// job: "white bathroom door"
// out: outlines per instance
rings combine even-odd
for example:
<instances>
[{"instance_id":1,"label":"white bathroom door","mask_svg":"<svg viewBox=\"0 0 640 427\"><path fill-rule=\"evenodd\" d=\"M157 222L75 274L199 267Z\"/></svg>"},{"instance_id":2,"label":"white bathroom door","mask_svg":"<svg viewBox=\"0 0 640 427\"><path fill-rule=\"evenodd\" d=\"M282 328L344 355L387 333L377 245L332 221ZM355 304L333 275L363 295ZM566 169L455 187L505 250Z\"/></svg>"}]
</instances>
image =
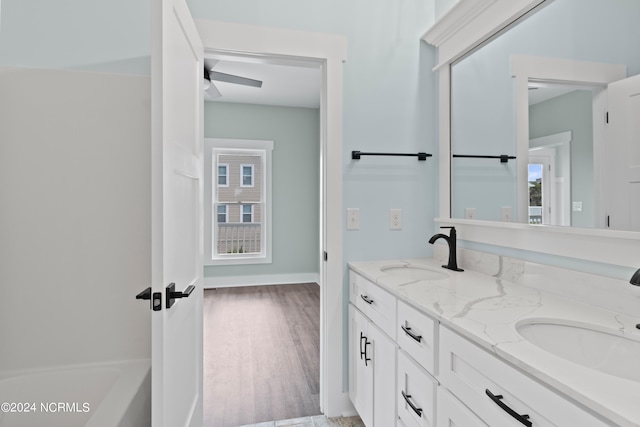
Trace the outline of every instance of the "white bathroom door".
<instances>
[{"instance_id":1,"label":"white bathroom door","mask_svg":"<svg viewBox=\"0 0 640 427\"><path fill-rule=\"evenodd\" d=\"M202 326L203 282L202 225L203 207L202 203L203 103L202 94L203 58L204 50L185 0L153 0L152 5L152 57L151 61L152 147L151 153L152 175L151 185L152 287L154 298L161 294L161 308L152 312L152 423L153 427L202 426ZM175 287L175 299L170 300L170 284Z\"/></svg>"},{"instance_id":2,"label":"white bathroom door","mask_svg":"<svg viewBox=\"0 0 640 427\"><path fill-rule=\"evenodd\" d=\"M607 171L605 175L609 177L607 213L609 222L609 229L640 231L640 74L609 84L608 89L609 115L607 151Z\"/></svg>"}]
</instances>

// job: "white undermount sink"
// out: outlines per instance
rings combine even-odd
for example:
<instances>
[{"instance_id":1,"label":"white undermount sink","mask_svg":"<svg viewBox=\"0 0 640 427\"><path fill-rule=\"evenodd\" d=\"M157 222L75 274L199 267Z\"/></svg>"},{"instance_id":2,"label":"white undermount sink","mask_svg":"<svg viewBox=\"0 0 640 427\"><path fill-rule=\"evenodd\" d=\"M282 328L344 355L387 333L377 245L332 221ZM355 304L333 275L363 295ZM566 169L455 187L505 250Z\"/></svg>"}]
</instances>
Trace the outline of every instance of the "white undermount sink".
<instances>
[{"instance_id":1,"label":"white undermount sink","mask_svg":"<svg viewBox=\"0 0 640 427\"><path fill-rule=\"evenodd\" d=\"M390 275L400 277L405 279L420 280L434 280L445 279L449 277L449 275L443 271L438 271L433 269L411 265L393 265L389 266L381 267L380 270L385 273Z\"/></svg>"},{"instance_id":2,"label":"white undermount sink","mask_svg":"<svg viewBox=\"0 0 640 427\"><path fill-rule=\"evenodd\" d=\"M529 342L544 350L574 363L611 375L630 380L640 382L640 341L623 336L615 330L607 330L593 325L583 324L576 324L557 319L531 319L519 323L516 327L518 333Z\"/></svg>"}]
</instances>

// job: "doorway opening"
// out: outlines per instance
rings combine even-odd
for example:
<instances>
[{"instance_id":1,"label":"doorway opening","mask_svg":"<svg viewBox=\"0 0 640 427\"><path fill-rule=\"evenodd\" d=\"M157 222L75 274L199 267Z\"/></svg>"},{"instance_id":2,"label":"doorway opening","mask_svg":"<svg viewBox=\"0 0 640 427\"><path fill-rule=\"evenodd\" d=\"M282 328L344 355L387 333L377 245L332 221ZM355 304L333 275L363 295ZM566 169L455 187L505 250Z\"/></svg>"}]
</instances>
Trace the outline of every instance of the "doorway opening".
<instances>
[{"instance_id":1,"label":"doorway opening","mask_svg":"<svg viewBox=\"0 0 640 427\"><path fill-rule=\"evenodd\" d=\"M565 124L559 129L553 125L557 122L551 107L558 107L561 101L567 105L560 107L563 115L580 112L579 117L575 115L569 117L580 129L584 129L585 139L574 129L571 146L576 146L569 150L571 170L564 174L571 177L571 190L563 192L571 199L570 206L563 206L564 216L571 215L570 221L563 220L564 224L574 227L605 228L605 194L603 182L605 151L605 121L607 106L607 85L626 76L625 66L620 65L521 55L513 55L511 59L512 73L515 80L516 123L518 168L518 209L520 222L527 223L528 185L528 152L531 147L530 139L542 135L548 135L569 130ZM555 120L540 120L545 115L552 116ZM579 144L577 140L588 140L589 144ZM539 110L540 118L534 117L534 110ZM562 162L557 161L558 170L563 169ZM543 94L543 100L533 100ZM544 104L554 104L544 108L539 108ZM566 107L570 103L574 107Z\"/></svg>"},{"instance_id":2,"label":"doorway opening","mask_svg":"<svg viewBox=\"0 0 640 427\"><path fill-rule=\"evenodd\" d=\"M196 25L205 50L205 55L213 53L220 55L232 54L236 57L254 61L265 60L285 61L292 65L315 64L320 67L322 79L320 107L320 230L319 237L320 257L319 261L320 311L320 409L328 418L353 413L353 407L349 399L345 371L346 349L346 310L344 294L343 234L342 159L343 64L347 59L347 39L341 35L325 34L216 21L196 20Z\"/></svg>"},{"instance_id":3,"label":"doorway opening","mask_svg":"<svg viewBox=\"0 0 640 427\"><path fill-rule=\"evenodd\" d=\"M322 232L321 221L323 187L321 177L321 112L322 64L318 62L223 52L207 51L205 57L205 74L212 78L205 94L205 138L223 138L229 146L222 148L224 157L205 155L205 181L205 223L206 241L214 242L211 253L215 255L223 228L233 227L237 231L233 238L239 249L220 255L210 263L205 262L204 338L204 420L212 425L233 426L309 416L320 415L320 316ZM245 145L252 140L270 141L273 149L268 183L260 179L261 162L249 169ZM268 262L249 256L244 230L260 223L266 224L260 238L268 241ZM271 201L269 210L259 209L261 196L254 182L262 184ZM246 207L252 208L252 215L243 214Z\"/></svg>"}]
</instances>

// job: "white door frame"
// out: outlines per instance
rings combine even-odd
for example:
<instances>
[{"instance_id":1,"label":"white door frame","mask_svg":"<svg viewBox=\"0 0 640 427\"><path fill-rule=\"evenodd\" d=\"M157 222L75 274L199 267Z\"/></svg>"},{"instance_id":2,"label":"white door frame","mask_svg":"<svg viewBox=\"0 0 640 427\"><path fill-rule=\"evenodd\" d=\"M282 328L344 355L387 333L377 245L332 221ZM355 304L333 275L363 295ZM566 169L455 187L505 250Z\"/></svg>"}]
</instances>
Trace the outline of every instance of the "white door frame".
<instances>
[{"instance_id":1,"label":"white door frame","mask_svg":"<svg viewBox=\"0 0 640 427\"><path fill-rule=\"evenodd\" d=\"M555 176L554 164L555 160L555 152L549 149L541 149L539 150L530 151L528 158L529 158L528 164L538 164L542 165L542 191L542 224L548 225L553 223L552 219L552 212L554 215L557 208L555 205L555 195L552 180Z\"/></svg>"},{"instance_id":2,"label":"white door frame","mask_svg":"<svg viewBox=\"0 0 640 427\"><path fill-rule=\"evenodd\" d=\"M226 52L237 55L261 56L267 59L291 60L305 62L316 62L322 66L323 78L320 113L321 135L321 219L320 228L321 256L328 255L321 263L320 274L321 301L320 341L320 407L322 412L330 417L354 413L345 385L344 355L347 349L343 339L346 329L344 302L344 269L342 239L342 169L342 120L343 74L342 65L346 58L346 37L338 35L324 34L207 20L195 20L205 51Z\"/></svg>"},{"instance_id":3,"label":"white door frame","mask_svg":"<svg viewBox=\"0 0 640 427\"><path fill-rule=\"evenodd\" d=\"M570 145L573 138L573 131L567 131L559 133L531 139L529 144L530 150L529 149L530 156L535 154L537 149L543 149L544 152L548 149L552 149L557 152L552 156L554 164L551 168L555 167L556 156L559 152L561 159L561 168L563 176L557 177L555 172L551 174L551 189L553 194L551 204L556 208L552 210L551 220L550 224L567 226L571 226L571 190L570 157L571 150Z\"/></svg>"}]
</instances>

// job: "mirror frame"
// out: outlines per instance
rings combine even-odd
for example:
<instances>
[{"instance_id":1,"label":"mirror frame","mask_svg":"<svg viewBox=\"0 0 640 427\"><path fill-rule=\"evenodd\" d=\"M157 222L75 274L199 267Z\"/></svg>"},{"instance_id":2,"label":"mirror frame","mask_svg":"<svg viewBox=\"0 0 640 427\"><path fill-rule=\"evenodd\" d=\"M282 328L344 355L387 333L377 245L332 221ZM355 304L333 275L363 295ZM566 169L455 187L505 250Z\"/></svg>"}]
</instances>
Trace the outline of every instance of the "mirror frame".
<instances>
[{"instance_id":1,"label":"mirror frame","mask_svg":"<svg viewBox=\"0 0 640 427\"><path fill-rule=\"evenodd\" d=\"M633 268L640 266L640 232L634 232L551 226L543 226L518 223L457 219L451 218L451 174L450 170L451 108L451 67L457 60L550 3L554 0L495 0L480 2L476 0L458 0L447 13L426 32L422 39L438 49L438 63L433 70L439 73L439 197L440 217L435 219L441 226L455 225L458 230L458 237L462 240L603 263Z\"/></svg>"}]
</instances>

